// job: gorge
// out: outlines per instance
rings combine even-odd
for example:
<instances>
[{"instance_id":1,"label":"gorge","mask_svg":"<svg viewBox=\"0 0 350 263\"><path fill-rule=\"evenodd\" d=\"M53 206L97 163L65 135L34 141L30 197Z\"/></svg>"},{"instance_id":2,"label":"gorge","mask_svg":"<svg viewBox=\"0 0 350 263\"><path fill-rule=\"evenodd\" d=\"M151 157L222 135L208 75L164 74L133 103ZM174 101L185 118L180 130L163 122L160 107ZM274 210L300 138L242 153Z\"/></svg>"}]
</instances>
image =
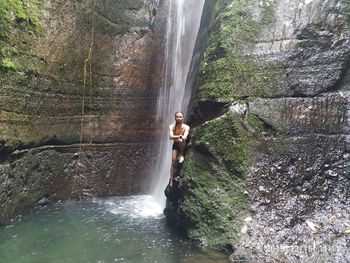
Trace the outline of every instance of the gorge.
<instances>
[{"instance_id":1,"label":"gorge","mask_svg":"<svg viewBox=\"0 0 350 263\"><path fill-rule=\"evenodd\" d=\"M196 18L197 24L190 20L193 44L184 35L187 63L169 58L171 53L177 55L181 52L168 45L180 45L166 34L171 0L140 0L38 1L2 0L0 11L0 223L5 224L15 216L22 213L44 198L51 201L141 194L148 193L158 180L151 176L156 167L164 180L155 192L162 195L168 179L169 149L166 143L166 127L172 119L174 110L185 110L192 134L178 184L168 201L165 213L170 223L185 231L188 236L202 245L223 250L231 254L230 261L277 262L350 262L349 164L349 82L349 31L350 4L348 0L246 0L204 0L202 15ZM174 102L169 95L176 85L186 87L188 102ZM201 1L179 1L180 5L194 14L201 14ZM172 70L184 70L188 66L189 74L180 76ZM193 36L199 27L198 36Z\"/></svg>"}]
</instances>

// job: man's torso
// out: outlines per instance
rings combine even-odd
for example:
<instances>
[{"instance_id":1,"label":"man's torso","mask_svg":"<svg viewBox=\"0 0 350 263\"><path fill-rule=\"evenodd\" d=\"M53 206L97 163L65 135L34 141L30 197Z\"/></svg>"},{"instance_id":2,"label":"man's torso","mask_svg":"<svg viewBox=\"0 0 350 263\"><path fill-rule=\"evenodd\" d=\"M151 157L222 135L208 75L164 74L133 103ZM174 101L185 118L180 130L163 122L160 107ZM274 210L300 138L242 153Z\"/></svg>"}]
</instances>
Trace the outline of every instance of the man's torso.
<instances>
[{"instance_id":1,"label":"man's torso","mask_svg":"<svg viewBox=\"0 0 350 263\"><path fill-rule=\"evenodd\" d=\"M173 129L174 135L184 135L184 134L186 130L187 125L184 124L178 125L173 124Z\"/></svg>"}]
</instances>

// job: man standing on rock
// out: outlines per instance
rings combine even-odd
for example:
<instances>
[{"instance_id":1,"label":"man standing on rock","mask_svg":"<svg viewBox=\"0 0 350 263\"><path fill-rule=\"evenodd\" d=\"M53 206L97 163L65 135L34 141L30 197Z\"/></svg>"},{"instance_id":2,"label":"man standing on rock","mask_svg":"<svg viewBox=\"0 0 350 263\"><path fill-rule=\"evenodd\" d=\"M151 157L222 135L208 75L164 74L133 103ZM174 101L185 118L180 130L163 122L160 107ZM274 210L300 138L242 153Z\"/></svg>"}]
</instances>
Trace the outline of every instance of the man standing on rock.
<instances>
[{"instance_id":1,"label":"man standing on rock","mask_svg":"<svg viewBox=\"0 0 350 263\"><path fill-rule=\"evenodd\" d=\"M184 160L184 154L186 146L186 140L189 133L190 127L187 125L183 123L184 119L184 114L181 112L176 112L175 115L175 123L171 124L169 127L169 136L170 140L173 140L172 153L172 162L170 172L169 186L172 187L172 184L175 172L176 172L176 168L177 162L181 164Z\"/></svg>"}]
</instances>

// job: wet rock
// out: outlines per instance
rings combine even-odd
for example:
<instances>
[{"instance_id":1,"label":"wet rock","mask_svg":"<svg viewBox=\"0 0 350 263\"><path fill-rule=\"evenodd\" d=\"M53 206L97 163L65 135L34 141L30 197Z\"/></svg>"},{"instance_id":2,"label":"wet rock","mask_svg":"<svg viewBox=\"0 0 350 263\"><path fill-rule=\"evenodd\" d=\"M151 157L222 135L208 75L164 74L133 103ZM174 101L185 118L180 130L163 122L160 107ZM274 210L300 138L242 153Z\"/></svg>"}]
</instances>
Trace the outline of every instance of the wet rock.
<instances>
[{"instance_id":1,"label":"wet rock","mask_svg":"<svg viewBox=\"0 0 350 263\"><path fill-rule=\"evenodd\" d=\"M258 190L260 191L258 192L266 192L266 190L263 186L259 186Z\"/></svg>"},{"instance_id":2,"label":"wet rock","mask_svg":"<svg viewBox=\"0 0 350 263\"><path fill-rule=\"evenodd\" d=\"M89 198L102 196L123 195L135 194L144 191L149 187L147 178L138 175L138 171L146 171L151 169L151 161L150 159L144 163L145 157L150 155L148 146L134 143L130 145L126 144L119 144L95 145L85 146L83 151L77 157L75 152L79 152L79 146L52 147L37 149L33 149L21 154L20 158L13 156L0 164L0 207L2 207L2 212L0 216L0 224L7 222L10 218L19 213L26 210L36 203L44 203L48 200L59 200L71 198ZM134 155L134 150L144 154ZM123 165L127 162L129 166ZM109 173L109 177L104 176Z\"/></svg>"},{"instance_id":3,"label":"wet rock","mask_svg":"<svg viewBox=\"0 0 350 263\"><path fill-rule=\"evenodd\" d=\"M42 28L41 34L29 36L20 26L14 28L13 34L28 36L28 43L19 45L15 36L6 39L8 45L20 50L20 56L16 60L28 62L21 68L4 72L0 94L0 104L3 111L1 116L2 122L0 132L2 142L0 147L1 153L12 152L16 150L35 146L53 144L68 144L80 142L81 135L83 142L141 142L149 143L156 131L156 127L143 119L143 115L154 115L157 90L160 84L152 77L161 75L160 65L163 58L159 49L163 40L163 30L158 24L163 22L160 16L153 22L159 27L153 33L149 32L147 9L151 6L154 8L159 5L159 1L121 1L117 2L105 1L88 1L78 5L69 2L51 1L40 6L40 13L37 18ZM135 36L130 32L134 27L145 32L140 36ZM89 53L93 54L93 61L88 57ZM85 65L85 81L82 74ZM87 115L81 118L82 111ZM30 68L33 63L34 69Z\"/></svg>"},{"instance_id":4,"label":"wet rock","mask_svg":"<svg viewBox=\"0 0 350 263\"><path fill-rule=\"evenodd\" d=\"M36 204L39 205L45 205L49 203L50 203L50 199L46 197L41 198Z\"/></svg>"},{"instance_id":5,"label":"wet rock","mask_svg":"<svg viewBox=\"0 0 350 263\"><path fill-rule=\"evenodd\" d=\"M350 97L350 92L345 92L349 97L349 99L344 99L337 93L330 93L310 98L292 98L270 99L257 99L256 101L249 103L249 109L251 113L256 115L271 126L277 131L294 134L312 133L310 132L332 134L346 133L348 130L348 126L347 117L349 114L348 106Z\"/></svg>"},{"instance_id":6,"label":"wet rock","mask_svg":"<svg viewBox=\"0 0 350 263\"><path fill-rule=\"evenodd\" d=\"M347 235L350 235L350 228L348 228L343 232Z\"/></svg>"},{"instance_id":7,"label":"wet rock","mask_svg":"<svg viewBox=\"0 0 350 263\"><path fill-rule=\"evenodd\" d=\"M306 220L305 222L314 233L315 233L319 232L320 226L317 225L311 221Z\"/></svg>"},{"instance_id":8,"label":"wet rock","mask_svg":"<svg viewBox=\"0 0 350 263\"><path fill-rule=\"evenodd\" d=\"M347 247L350 238L343 231L348 226L350 181L349 177L350 125L349 61L350 55L349 30L346 4L342 1L284 1L239 2L228 0L216 2L217 13L213 16L208 43L200 70L194 97L193 115L201 130L210 123L221 120L226 113L222 112L221 117L209 118L210 113L201 114L204 103L229 105L238 99L247 105L245 114L240 116L242 124L252 116L258 125L251 123L252 129L245 129L247 135L252 133L257 146L253 151L253 158L243 177L245 185L242 191L249 200L249 212L252 220L244 221L245 215L240 218L242 224L235 230L241 234L233 243L234 251L230 258L231 262L242 260L257 262L348 262L350 257ZM209 171L210 176L206 177L207 183L217 179L235 165L234 160L242 160L240 153L230 160L229 165L217 172L210 163L222 164L231 157L221 149L231 150L243 143L233 135L229 138L221 137L225 146L218 150L220 144L205 134L199 147L193 147L187 162L192 162L191 178L194 183L191 193L184 197L184 204L196 211L185 211L193 220L204 210L211 211L205 202L197 201L214 187L201 185L202 170ZM207 218L192 221L189 229L200 229ZM216 218L221 218L227 211L214 209ZM218 228L207 224L205 234ZM231 112L243 112L240 107L234 106ZM222 231L229 234L232 228L226 226ZM209 246L214 238L207 234ZM219 205L223 207L230 201L225 200ZM226 124L234 129L234 125L227 120ZM231 183L237 178L231 177ZM212 133L218 129L212 128Z\"/></svg>"},{"instance_id":9,"label":"wet rock","mask_svg":"<svg viewBox=\"0 0 350 263\"><path fill-rule=\"evenodd\" d=\"M125 195L139 193L149 187L146 177L150 176L150 164L154 155L152 151L159 127L143 116L153 116L156 110L158 90L163 86L163 52L158 52L163 48L165 15L161 4L158 0L136 1L102 1L77 2L72 1L47 1L39 4L35 3L27 10L11 11L11 28L2 40L5 46L11 47L11 52L0 50L0 86L0 163L0 203L4 209L0 219L0 223L30 206L47 194L54 195L58 198L88 198L92 196ZM50 145L62 145L49 153L43 148L36 148ZM3 60L11 61L13 68L4 69ZM0 31L5 32L2 23ZM7 200L6 196L11 196L11 200ZM73 144L82 143L81 147ZM15 17L21 13L20 19ZM34 152L26 151L33 148Z\"/></svg>"}]
</instances>

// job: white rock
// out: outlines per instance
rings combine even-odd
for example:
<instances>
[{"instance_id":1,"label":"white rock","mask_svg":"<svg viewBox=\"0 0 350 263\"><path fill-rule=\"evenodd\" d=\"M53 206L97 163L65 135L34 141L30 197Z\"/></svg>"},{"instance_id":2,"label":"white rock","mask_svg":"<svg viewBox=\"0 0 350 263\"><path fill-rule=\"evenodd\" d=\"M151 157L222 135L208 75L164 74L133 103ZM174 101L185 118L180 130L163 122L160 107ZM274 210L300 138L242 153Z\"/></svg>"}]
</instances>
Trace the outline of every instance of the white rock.
<instances>
[{"instance_id":1,"label":"white rock","mask_svg":"<svg viewBox=\"0 0 350 263\"><path fill-rule=\"evenodd\" d=\"M244 225L241 230L242 235L243 234L247 233L248 227L247 225Z\"/></svg>"},{"instance_id":2,"label":"white rock","mask_svg":"<svg viewBox=\"0 0 350 263\"><path fill-rule=\"evenodd\" d=\"M244 219L245 222L249 222L253 220L251 216L249 216Z\"/></svg>"},{"instance_id":3,"label":"white rock","mask_svg":"<svg viewBox=\"0 0 350 263\"><path fill-rule=\"evenodd\" d=\"M306 221L306 223L309 227L314 233L318 232L320 228L321 227L311 221L306 220L305 223Z\"/></svg>"},{"instance_id":4,"label":"white rock","mask_svg":"<svg viewBox=\"0 0 350 263\"><path fill-rule=\"evenodd\" d=\"M264 187L263 186L259 186L258 190L261 192L262 192L266 191Z\"/></svg>"}]
</instances>

